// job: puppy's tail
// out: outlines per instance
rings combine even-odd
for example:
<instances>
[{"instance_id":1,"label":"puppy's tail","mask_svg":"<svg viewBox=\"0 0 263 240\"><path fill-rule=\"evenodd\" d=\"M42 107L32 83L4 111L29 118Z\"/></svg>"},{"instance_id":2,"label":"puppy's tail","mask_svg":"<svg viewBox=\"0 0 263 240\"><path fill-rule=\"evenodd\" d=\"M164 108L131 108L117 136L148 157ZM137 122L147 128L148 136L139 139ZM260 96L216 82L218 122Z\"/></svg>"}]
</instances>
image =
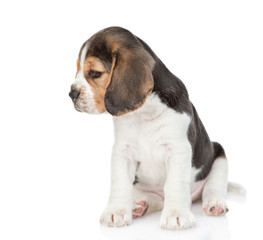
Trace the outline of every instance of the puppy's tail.
<instances>
[{"instance_id":1,"label":"puppy's tail","mask_svg":"<svg viewBox=\"0 0 263 240\"><path fill-rule=\"evenodd\" d=\"M237 183L232 182L228 182L227 188L227 192L233 195L239 196L244 198L245 196L246 198L246 189L241 185ZM218 157L225 157L225 152L223 148L219 143L215 142L213 142L214 151L214 155L215 159Z\"/></svg>"},{"instance_id":2,"label":"puppy's tail","mask_svg":"<svg viewBox=\"0 0 263 240\"><path fill-rule=\"evenodd\" d=\"M241 185L237 183L232 182L228 182L228 184L227 189L228 193L232 193L236 195L238 195L244 197L246 196L246 192L247 193L245 188Z\"/></svg>"}]
</instances>

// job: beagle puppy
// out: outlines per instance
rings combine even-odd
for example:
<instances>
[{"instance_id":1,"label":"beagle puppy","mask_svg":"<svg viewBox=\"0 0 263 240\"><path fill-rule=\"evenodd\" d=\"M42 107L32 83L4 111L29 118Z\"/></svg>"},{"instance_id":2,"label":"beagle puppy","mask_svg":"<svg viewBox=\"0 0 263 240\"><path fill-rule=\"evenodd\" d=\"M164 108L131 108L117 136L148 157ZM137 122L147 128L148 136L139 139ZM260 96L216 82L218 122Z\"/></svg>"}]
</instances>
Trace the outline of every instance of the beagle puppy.
<instances>
[{"instance_id":1,"label":"beagle puppy","mask_svg":"<svg viewBox=\"0 0 263 240\"><path fill-rule=\"evenodd\" d=\"M115 133L115 140L112 151L111 170L111 189L108 204L101 216L100 223L106 226L122 226L130 224L133 219L155 211L162 210L160 222L161 227L165 229L186 229L195 226L195 219L190 208L192 202L201 196L203 210L206 214L216 216L225 214L228 210L226 202L228 165L223 147L218 142L211 142L194 106L189 99L188 93L185 86L180 79L173 75L145 42L127 30L119 27L111 27L100 31L94 35L82 45L77 62L77 70L76 77L69 94L77 111L95 114L107 112L113 116Z\"/></svg>"}]
</instances>

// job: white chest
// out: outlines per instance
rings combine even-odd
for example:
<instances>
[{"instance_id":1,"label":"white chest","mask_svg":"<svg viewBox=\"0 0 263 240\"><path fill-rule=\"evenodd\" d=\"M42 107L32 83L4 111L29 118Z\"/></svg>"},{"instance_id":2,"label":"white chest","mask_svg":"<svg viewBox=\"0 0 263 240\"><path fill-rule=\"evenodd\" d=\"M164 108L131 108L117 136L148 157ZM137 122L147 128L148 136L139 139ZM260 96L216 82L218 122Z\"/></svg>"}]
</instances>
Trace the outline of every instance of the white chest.
<instances>
[{"instance_id":1,"label":"white chest","mask_svg":"<svg viewBox=\"0 0 263 240\"><path fill-rule=\"evenodd\" d=\"M160 99L154 95L150 95L143 106L136 111L126 114L123 116L114 118L115 132L115 144L125 149L127 157L133 162L136 162L137 166L136 174L140 181L148 184L157 185L163 185L166 178L166 158L170 148L180 148L181 142L187 138L187 132L190 122L190 117L184 113L178 113L172 109L168 108L165 104L161 103Z\"/></svg>"},{"instance_id":2,"label":"white chest","mask_svg":"<svg viewBox=\"0 0 263 240\"><path fill-rule=\"evenodd\" d=\"M157 122L154 124L150 124L146 127L145 125L136 135L133 135L134 140L133 142L133 146L132 150L134 154L132 160L138 162L136 174L140 182L149 184L154 185L163 185L165 181L166 177L166 167L165 163L166 155L166 148L167 144L166 140L165 127L161 122Z\"/></svg>"}]
</instances>

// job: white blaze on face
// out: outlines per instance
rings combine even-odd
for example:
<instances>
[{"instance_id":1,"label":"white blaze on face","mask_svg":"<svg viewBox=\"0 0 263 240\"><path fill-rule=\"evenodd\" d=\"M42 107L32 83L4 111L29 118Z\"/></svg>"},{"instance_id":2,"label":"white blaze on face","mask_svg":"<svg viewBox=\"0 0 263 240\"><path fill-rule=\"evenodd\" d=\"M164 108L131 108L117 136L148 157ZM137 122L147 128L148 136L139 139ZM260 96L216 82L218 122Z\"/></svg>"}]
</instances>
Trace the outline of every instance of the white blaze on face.
<instances>
[{"instance_id":1,"label":"white blaze on face","mask_svg":"<svg viewBox=\"0 0 263 240\"><path fill-rule=\"evenodd\" d=\"M86 44L82 50L80 58L80 63L79 70L74 81L73 86L76 90L80 91L80 95L75 105L77 109L88 113L92 113L95 114L100 112L97 110L94 98L94 95L91 89L90 85L85 78L84 73L84 65L87 51L88 47L88 43L86 43Z\"/></svg>"}]
</instances>

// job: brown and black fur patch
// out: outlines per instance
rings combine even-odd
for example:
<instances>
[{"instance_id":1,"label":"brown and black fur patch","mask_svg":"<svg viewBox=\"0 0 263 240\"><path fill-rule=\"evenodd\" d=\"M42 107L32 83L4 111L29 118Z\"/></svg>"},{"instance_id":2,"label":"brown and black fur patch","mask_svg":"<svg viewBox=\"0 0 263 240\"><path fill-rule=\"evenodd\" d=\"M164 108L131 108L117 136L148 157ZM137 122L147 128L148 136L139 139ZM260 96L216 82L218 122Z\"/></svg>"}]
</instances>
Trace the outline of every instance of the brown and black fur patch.
<instances>
[{"instance_id":1,"label":"brown and black fur patch","mask_svg":"<svg viewBox=\"0 0 263 240\"><path fill-rule=\"evenodd\" d=\"M99 32L90 38L87 43L89 46L86 56L87 59L91 57L99 58L104 65L109 74L110 80L109 78L107 88L106 90L104 100L105 107L110 114L118 116L136 109L140 107L145 101L147 97L152 91L154 84L152 72L155 62L151 56L144 48L138 39L130 32L124 29L116 27L117 28L110 28Z\"/></svg>"},{"instance_id":2,"label":"brown and black fur patch","mask_svg":"<svg viewBox=\"0 0 263 240\"><path fill-rule=\"evenodd\" d=\"M120 115L134 110L138 108L143 104L147 97L151 92L153 88L153 79L150 67L146 65L144 61L140 58L138 53L134 53L130 51L125 50L124 54L120 49L116 56L116 64L113 71L111 81L107 89L105 97L105 104L108 111L113 115Z\"/></svg>"}]
</instances>

